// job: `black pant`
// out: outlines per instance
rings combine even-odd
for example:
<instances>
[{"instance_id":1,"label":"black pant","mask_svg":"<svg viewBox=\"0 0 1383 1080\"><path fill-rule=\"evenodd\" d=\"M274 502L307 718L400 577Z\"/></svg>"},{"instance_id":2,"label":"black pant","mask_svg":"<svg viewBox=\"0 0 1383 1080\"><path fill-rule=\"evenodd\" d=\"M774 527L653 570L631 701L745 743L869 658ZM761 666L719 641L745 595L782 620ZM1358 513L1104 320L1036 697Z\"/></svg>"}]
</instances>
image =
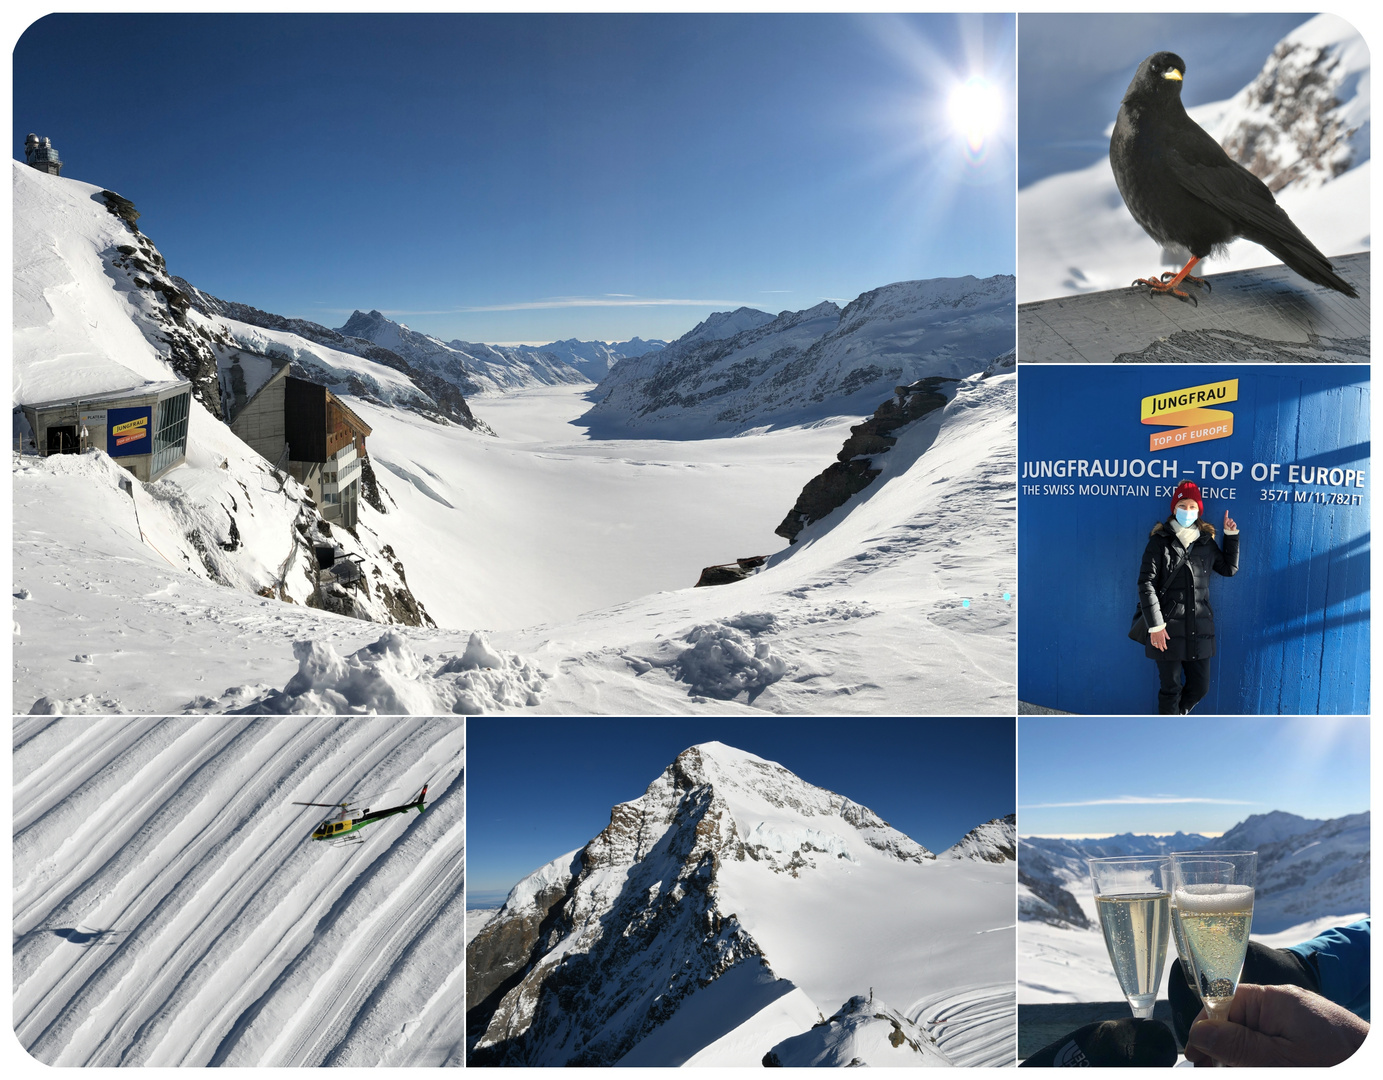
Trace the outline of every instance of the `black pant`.
<instances>
[{"instance_id":1,"label":"black pant","mask_svg":"<svg viewBox=\"0 0 1383 1080\"><path fill-rule=\"evenodd\" d=\"M1187 712L1205 697L1209 688L1210 659L1198 660L1156 660L1160 681L1158 700L1159 714L1178 714ZM1185 672L1184 687L1178 676L1181 671Z\"/></svg>"}]
</instances>

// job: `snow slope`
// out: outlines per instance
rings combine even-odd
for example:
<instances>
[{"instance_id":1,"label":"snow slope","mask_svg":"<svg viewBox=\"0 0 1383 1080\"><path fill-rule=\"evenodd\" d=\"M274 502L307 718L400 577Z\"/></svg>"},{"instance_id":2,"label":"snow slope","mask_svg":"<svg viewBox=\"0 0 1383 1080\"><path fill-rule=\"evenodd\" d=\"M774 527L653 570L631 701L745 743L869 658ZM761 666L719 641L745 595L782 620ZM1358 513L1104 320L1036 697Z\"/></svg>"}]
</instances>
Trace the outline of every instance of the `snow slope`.
<instances>
[{"instance_id":1,"label":"snow slope","mask_svg":"<svg viewBox=\"0 0 1383 1080\"><path fill-rule=\"evenodd\" d=\"M147 280L162 261L154 247L108 211L99 187L39 173L17 162L13 169L15 277L13 393L15 405L77 396L175 378L179 367L196 360L175 342L192 341L209 368L210 404L196 398L208 388L194 377L186 462L153 484L137 482L102 451L48 458L16 454L13 461L16 551L38 543L52 564L68 567L49 580L61 591L89 591L103 575L86 557L88 544L141 570L156 567L248 596L269 594L300 605L314 594L312 543L328 539L362 561L368 587L355 595L356 610L377 622L427 621L409 593L402 568L385 539L365 528L355 536L338 529L331 536L303 486L278 474L218 419L217 356L233 344L224 327L191 310L181 311ZM57 626L60 655L67 660L76 636ZM154 265L135 266L127 254L137 242ZM57 621L84 620L79 602ZM122 637L123 624L106 629Z\"/></svg>"},{"instance_id":2,"label":"snow slope","mask_svg":"<svg viewBox=\"0 0 1383 1080\"><path fill-rule=\"evenodd\" d=\"M20 1042L34 1057L50 1065L458 1065L463 989L460 963L464 923L464 725L460 719L315 720L138 718L22 719L14 726L14 1027ZM322 811L290 804L358 798L377 808L403 804L429 783L427 811L386 818L361 833L361 846L336 847L308 839Z\"/></svg>"},{"instance_id":3,"label":"snow slope","mask_svg":"<svg viewBox=\"0 0 1383 1080\"><path fill-rule=\"evenodd\" d=\"M774 557L762 572L733 586L663 592L550 623L488 634L488 646L531 663L548 675L537 709L556 714L774 711L949 714L1007 712L1013 708L1013 603L1013 535L1014 375L963 381L949 405L902 432L877 481L859 497L804 530L794 548ZM167 564L141 542L132 522L111 512L95 533L77 489L65 495L53 487L50 472L15 474L16 586L28 592L16 605L15 696L20 712L41 698L64 702L67 711L177 712L187 708L241 708L283 690L300 669L293 643L306 640L344 657L380 639L379 627L218 587ZM413 661L390 649L399 688L406 669L432 676L468 648L472 629L394 628ZM484 549L454 564L463 576L491 572ZM640 552L662 526L650 521L629 536ZM838 447L839 432L828 432L822 441ZM378 519L371 510L361 520L372 529ZM801 467L809 477L821 460ZM73 663L83 653L94 663Z\"/></svg>"},{"instance_id":4,"label":"snow slope","mask_svg":"<svg viewBox=\"0 0 1383 1080\"><path fill-rule=\"evenodd\" d=\"M1334 15L1322 14L1292 31L1278 45L1257 78L1233 98L1187 111L1232 154L1268 182L1288 215L1327 257L1370 249L1370 69L1368 49L1358 31ZM1106 157L1085 169L1048 177L1018 192L1019 303L1124 286L1165 266L1179 269L1186 256L1166 257L1125 209ZM1221 257L1213 257L1202 265L1211 273L1274 264L1277 260L1260 246L1240 239ZM1110 104L1111 125L1119 104Z\"/></svg>"},{"instance_id":5,"label":"snow slope","mask_svg":"<svg viewBox=\"0 0 1383 1080\"><path fill-rule=\"evenodd\" d=\"M468 954L474 980L495 955L530 955L502 986L507 969L483 982L469 1018L473 1064L758 1064L767 1052L859 996L910 1002L897 1018L926 1043L917 1055L968 1064L1010 1064L1013 1059L1012 954L1013 864L937 858L857 803L802 781L781 766L717 742L684 750L639 799L614 807L610 825L573 859L566 855L516 887L505 906L474 940ZM822 1053L872 1057L891 1047L884 1032L861 1033L859 1023L841 1023ZM947 1017L971 1011L970 1022L948 1031L950 1046L936 1046ZM541 940L531 931L538 897L547 920Z\"/></svg>"}]
</instances>

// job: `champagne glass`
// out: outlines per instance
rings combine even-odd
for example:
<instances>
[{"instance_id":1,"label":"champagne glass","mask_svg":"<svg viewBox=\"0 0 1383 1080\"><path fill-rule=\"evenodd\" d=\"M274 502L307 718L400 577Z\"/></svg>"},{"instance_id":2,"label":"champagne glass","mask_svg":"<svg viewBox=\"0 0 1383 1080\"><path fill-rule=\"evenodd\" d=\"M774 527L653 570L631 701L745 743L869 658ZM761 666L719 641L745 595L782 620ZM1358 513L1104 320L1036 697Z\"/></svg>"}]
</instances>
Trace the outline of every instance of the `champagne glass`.
<instances>
[{"instance_id":1,"label":"champagne glass","mask_svg":"<svg viewBox=\"0 0 1383 1080\"><path fill-rule=\"evenodd\" d=\"M1208 1018L1226 1020L1242 972L1251 926L1256 873L1256 852L1201 852L1171 855L1171 873L1177 916L1196 985Z\"/></svg>"},{"instance_id":2,"label":"champagne glass","mask_svg":"<svg viewBox=\"0 0 1383 1080\"><path fill-rule=\"evenodd\" d=\"M1115 973L1136 1018L1151 1018L1163 972L1170 921L1170 890L1169 861L1166 856L1132 856L1088 860L1098 916Z\"/></svg>"}]
</instances>

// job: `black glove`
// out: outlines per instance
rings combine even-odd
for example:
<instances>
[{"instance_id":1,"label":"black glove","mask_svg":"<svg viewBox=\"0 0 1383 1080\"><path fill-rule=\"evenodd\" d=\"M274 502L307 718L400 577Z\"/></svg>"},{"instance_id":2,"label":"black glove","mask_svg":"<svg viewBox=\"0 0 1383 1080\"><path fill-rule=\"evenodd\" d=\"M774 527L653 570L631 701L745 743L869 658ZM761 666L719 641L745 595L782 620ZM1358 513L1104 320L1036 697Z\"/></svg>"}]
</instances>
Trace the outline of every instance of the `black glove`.
<instances>
[{"instance_id":1,"label":"black glove","mask_svg":"<svg viewBox=\"0 0 1383 1080\"><path fill-rule=\"evenodd\" d=\"M1240 982L1261 985L1296 985L1317 994L1320 990L1317 975L1308 961L1295 952L1270 948L1250 939ZM1168 979L1168 996L1173 1015L1173 1022L1179 1044L1184 1046L1191 1026L1202 1007L1200 998L1186 980L1180 959L1173 959Z\"/></svg>"},{"instance_id":2,"label":"black glove","mask_svg":"<svg viewBox=\"0 0 1383 1080\"><path fill-rule=\"evenodd\" d=\"M1058 1039L1029 1057L1020 1065L1038 1067L1091 1067L1106 1066L1173 1067L1177 1060L1177 1045L1170 1030L1160 1021L1127 1017L1121 1020L1092 1023Z\"/></svg>"}]
</instances>

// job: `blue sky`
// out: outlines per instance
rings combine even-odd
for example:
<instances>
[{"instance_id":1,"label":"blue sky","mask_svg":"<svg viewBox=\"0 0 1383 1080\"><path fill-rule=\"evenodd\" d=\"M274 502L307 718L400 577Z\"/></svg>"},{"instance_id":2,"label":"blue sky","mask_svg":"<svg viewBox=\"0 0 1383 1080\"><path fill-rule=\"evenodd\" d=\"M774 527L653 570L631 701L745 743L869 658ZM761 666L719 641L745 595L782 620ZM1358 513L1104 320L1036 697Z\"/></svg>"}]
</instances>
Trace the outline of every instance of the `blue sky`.
<instances>
[{"instance_id":1,"label":"blue sky","mask_svg":"<svg viewBox=\"0 0 1383 1080\"><path fill-rule=\"evenodd\" d=\"M1104 836L1125 832L1165 834L1178 831L1220 834L1250 815L1280 810L1311 818L1330 818L1364 811L1370 806L1368 718L1229 718L1163 717L1139 720L1086 717L1078 719L1024 717L1019 726L1019 832L1024 835Z\"/></svg>"},{"instance_id":2,"label":"blue sky","mask_svg":"<svg viewBox=\"0 0 1383 1080\"><path fill-rule=\"evenodd\" d=\"M933 851L945 850L981 822L1014 812L1013 719L717 719L524 719L520 723L473 718L467 727L468 901L474 907L503 896L517 880L551 859L582 846L608 825L612 805L637 798L683 749L702 742L720 741L782 764L802 778L868 806L894 826Z\"/></svg>"},{"instance_id":3,"label":"blue sky","mask_svg":"<svg viewBox=\"0 0 1383 1080\"><path fill-rule=\"evenodd\" d=\"M420 16L52 15L31 26L15 46L14 155L30 130L51 138L66 163L64 175L115 190L133 201L172 272L221 297L338 327L355 307L377 309L444 339L499 341L679 336L711 312L744 303L777 313L912 278L1014 272L1012 16ZM996 82L1006 104L992 136L973 153L947 111L951 90L974 74Z\"/></svg>"},{"instance_id":4,"label":"blue sky","mask_svg":"<svg viewBox=\"0 0 1383 1080\"><path fill-rule=\"evenodd\" d=\"M1194 14L1175 10L1162 12L1114 14L1022 14L1019 20L1019 187L1025 187L1048 175L1083 168L1109 153L1106 129L1114 122L1122 97L1139 63L1150 54L1163 49L1178 53L1188 65L1182 98L1188 106L1229 98L1253 79L1280 38L1310 17L1306 14Z\"/></svg>"}]
</instances>

